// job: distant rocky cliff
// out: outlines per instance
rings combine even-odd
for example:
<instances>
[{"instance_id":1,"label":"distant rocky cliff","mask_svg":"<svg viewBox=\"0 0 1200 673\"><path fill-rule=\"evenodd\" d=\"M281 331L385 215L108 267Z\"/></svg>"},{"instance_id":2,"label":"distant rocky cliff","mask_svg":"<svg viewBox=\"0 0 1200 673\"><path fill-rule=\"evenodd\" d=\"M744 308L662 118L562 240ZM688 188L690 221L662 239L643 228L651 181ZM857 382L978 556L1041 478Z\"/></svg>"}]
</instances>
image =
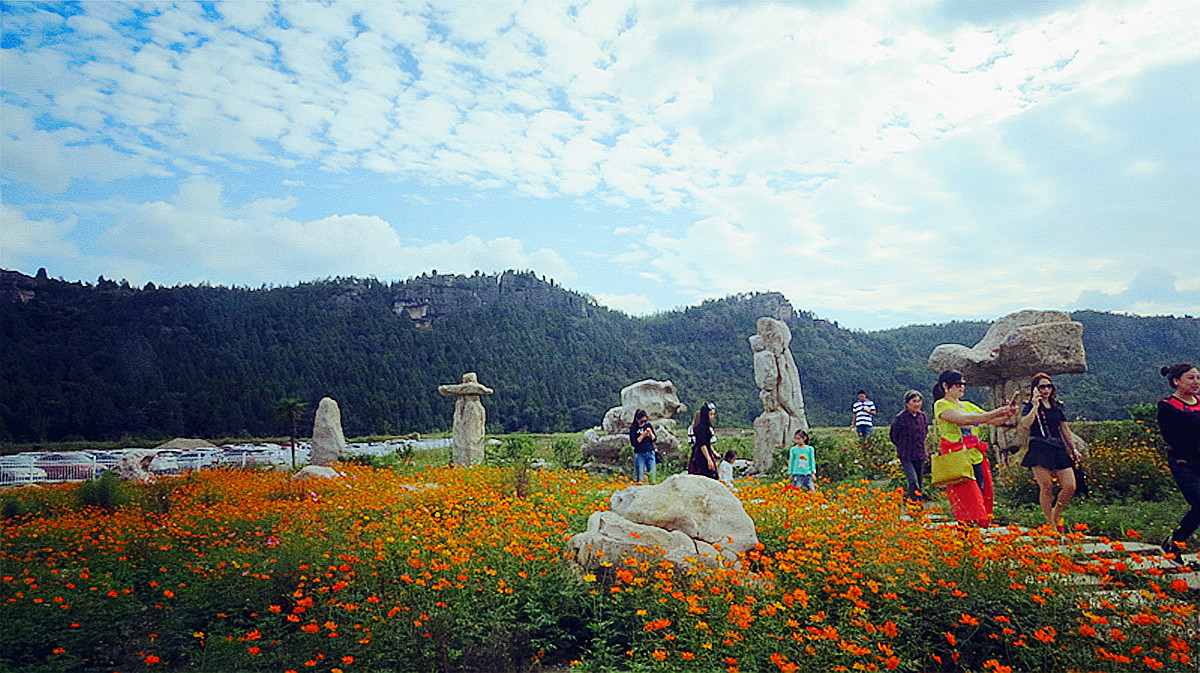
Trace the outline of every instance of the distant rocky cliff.
<instances>
[{"instance_id":1,"label":"distant rocky cliff","mask_svg":"<svg viewBox=\"0 0 1200 673\"><path fill-rule=\"evenodd\" d=\"M477 272L471 276L438 274L436 271L392 285L393 309L398 315L406 316L419 326L429 327L439 318L504 300L522 305L555 309L586 318L595 302L584 296L564 289L551 280L540 278L531 272L506 271L500 274L487 275Z\"/></svg>"}]
</instances>

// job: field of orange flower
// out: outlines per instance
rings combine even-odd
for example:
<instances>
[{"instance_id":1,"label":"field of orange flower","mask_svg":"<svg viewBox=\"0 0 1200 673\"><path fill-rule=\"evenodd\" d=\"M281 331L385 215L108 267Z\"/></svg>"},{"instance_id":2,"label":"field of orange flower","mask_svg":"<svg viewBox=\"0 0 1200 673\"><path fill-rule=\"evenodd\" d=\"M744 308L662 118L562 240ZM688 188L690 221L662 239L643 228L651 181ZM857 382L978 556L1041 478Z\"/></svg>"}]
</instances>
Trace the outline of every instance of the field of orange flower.
<instances>
[{"instance_id":1,"label":"field of orange flower","mask_svg":"<svg viewBox=\"0 0 1200 673\"><path fill-rule=\"evenodd\" d=\"M533 473L526 498L515 497L512 472L503 468L382 470L346 465L343 479L294 482L282 473L207 471L136 488L130 503L106 509L78 506L75 485L15 491L24 514L4 521L0 543L0 670L51 671L521 671L560 663L579 671L824 671L828 670L987 671L1196 670L1198 616L1184 587L1169 585L1156 570L1139 576L1101 557L1079 562L1059 554L1048 539L1012 533L995 540L905 515L896 494L855 486L809 494L770 484L745 484L740 493L763 541L738 567L702 570L662 563L618 563L598 575L574 576L563 559L563 542L628 481L608 481L572 470Z\"/></svg>"}]
</instances>

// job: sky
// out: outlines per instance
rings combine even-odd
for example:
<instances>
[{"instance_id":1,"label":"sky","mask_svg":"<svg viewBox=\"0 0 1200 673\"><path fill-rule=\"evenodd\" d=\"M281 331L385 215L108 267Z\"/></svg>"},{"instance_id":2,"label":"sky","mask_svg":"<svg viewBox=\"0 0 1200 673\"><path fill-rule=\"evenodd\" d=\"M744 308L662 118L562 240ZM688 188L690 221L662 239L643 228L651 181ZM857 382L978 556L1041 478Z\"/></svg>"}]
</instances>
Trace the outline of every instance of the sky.
<instances>
[{"instance_id":1,"label":"sky","mask_svg":"<svg viewBox=\"0 0 1200 673\"><path fill-rule=\"evenodd\" d=\"M92 1L75 3L0 2L0 268L70 280L261 287L350 275L395 282L424 274L529 270L631 315L647 315L744 292L781 291L796 308L862 331L958 320L989 320L1026 308L1200 316L1200 4L1192 0L1003 1L936 0L477 2L257 2L145 3Z\"/></svg>"}]
</instances>

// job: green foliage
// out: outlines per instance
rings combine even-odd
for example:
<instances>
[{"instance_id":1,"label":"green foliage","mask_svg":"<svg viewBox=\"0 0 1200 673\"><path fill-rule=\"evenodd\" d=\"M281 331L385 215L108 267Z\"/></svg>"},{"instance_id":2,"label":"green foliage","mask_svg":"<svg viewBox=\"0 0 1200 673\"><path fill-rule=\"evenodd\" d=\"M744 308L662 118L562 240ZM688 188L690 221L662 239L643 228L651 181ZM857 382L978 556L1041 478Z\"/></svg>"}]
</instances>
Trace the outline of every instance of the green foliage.
<instances>
[{"instance_id":1,"label":"green foliage","mask_svg":"<svg viewBox=\"0 0 1200 673\"><path fill-rule=\"evenodd\" d=\"M342 459L348 463L367 467L380 468L389 467L389 462L386 457L370 454L356 454Z\"/></svg>"},{"instance_id":2,"label":"green foliage","mask_svg":"<svg viewBox=\"0 0 1200 673\"><path fill-rule=\"evenodd\" d=\"M1089 486L1096 495L1110 500L1125 499L1140 501L1161 501L1176 489L1165 460L1156 446L1146 442L1104 443L1092 446L1089 455L1083 462L1087 475Z\"/></svg>"},{"instance_id":3,"label":"green foliage","mask_svg":"<svg viewBox=\"0 0 1200 673\"><path fill-rule=\"evenodd\" d=\"M487 457L487 463L497 465L508 466L511 471L512 490L518 499L528 497L530 486L530 463L535 451L535 442L531 436L524 434L516 434L505 437L498 448Z\"/></svg>"},{"instance_id":4,"label":"green foliage","mask_svg":"<svg viewBox=\"0 0 1200 673\"><path fill-rule=\"evenodd\" d=\"M582 450L581 445L578 441L564 437L560 437L553 440L551 447L555 462L561 467L569 469L576 468L582 465L584 461L584 456Z\"/></svg>"},{"instance_id":5,"label":"green foliage","mask_svg":"<svg viewBox=\"0 0 1200 673\"><path fill-rule=\"evenodd\" d=\"M95 479L86 481L79 485L76 491L77 500L80 505L86 507L96 507L107 511L111 511L130 502L131 496L123 480L115 473L109 470L105 470Z\"/></svg>"},{"instance_id":6,"label":"green foliage","mask_svg":"<svg viewBox=\"0 0 1200 673\"><path fill-rule=\"evenodd\" d=\"M1157 427L1157 404L1148 402L1139 404L1131 405L1128 409L1130 419L1147 427Z\"/></svg>"},{"instance_id":7,"label":"green foliage","mask_svg":"<svg viewBox=\"0 0 1200 673\"><path fill-rule=\"evenodd\" d=\"M170 512L175 494L180 484L175 480L169 480L155 481L139 485L140 502L143 509L150 514L166 515Z\"/></svg>"},{"instance_id":8,"label":"green foliage","mask_svg":"<svg viewBox=\"0 0 1200 673\"><path fill-rule=\"evenodd\" d=\"M527 461L533 457L535 445L532 437L526 434L513 434L505 437L497 448L487 456L489 464L508 465L520 460Z\"/></svg>"},{"instance_id":9,"label":"green foliage","mask_svg":"<svg viewBox=\"0 0 1200 673\"><path fill-rule=\"evenodd\" d=\"M5 519L12 519L24 516L29 513L29 508L18 498L14 496L6 495L0 499L0 515Z\"/></svg>"}]
</instances>

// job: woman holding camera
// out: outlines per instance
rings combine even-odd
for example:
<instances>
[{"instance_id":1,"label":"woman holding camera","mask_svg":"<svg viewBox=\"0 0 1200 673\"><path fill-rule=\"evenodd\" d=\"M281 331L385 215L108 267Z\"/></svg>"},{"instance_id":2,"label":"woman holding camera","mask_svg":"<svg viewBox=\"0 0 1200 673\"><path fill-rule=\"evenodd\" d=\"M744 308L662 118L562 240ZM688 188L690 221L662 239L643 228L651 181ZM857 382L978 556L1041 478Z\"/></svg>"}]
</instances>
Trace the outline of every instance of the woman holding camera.
<instances>
[{"instance_id":1,"label":"woman holding camera","mask_svg":"<svg viewBox=\"0 0 1200 673\"><path fill-rule=\"evenodd\" d=\"M1058 401L1055 387L1049 375L1038 372L1031 380L1028 400L1024 403L1018 425L1030 433L1028 448L1021 465L1030 468L1039 487L1039 501L1048 529L1065 533L1065 526L1059 521L1076 490L1074 466L1080 456L1065 418L1063 405ZM1053 480L1058 479L1060 490L1056 501L1053 490Z\"/></svg>"},{"instance_id":2,"label":"woman holding camera","mask_svg":"<svg viewBox=\"0 0 1200 673\"><path fill-rule=\"evenodd\" d=\"M959 523L973 523L986 526L991 521L993 508L993 486L990 465L986 457L987 444L974 435L973 426L981 424L1002 425L1016 412L1014 406L1008 405L987 412L963 398L966 383L961 373L949 369L940 375L933 389L934 405L934 426L940 438L940 453L945 454L965 450L976 478L947 486L947 494L953 515Z\"/></svg>"},{"instance_id":3,"label":"woman holding camera","mask_svg":"<svg viewBox=\"0 0 1200 673\"><path fill-rule=\"evenodd\" d=\"M635 474L635 482L641 483L648 475L652 484L656 479L655 431L648 418L646 410L638 409L628 431L630 443L634 450Z\"/></svg>"}]
</instances>

